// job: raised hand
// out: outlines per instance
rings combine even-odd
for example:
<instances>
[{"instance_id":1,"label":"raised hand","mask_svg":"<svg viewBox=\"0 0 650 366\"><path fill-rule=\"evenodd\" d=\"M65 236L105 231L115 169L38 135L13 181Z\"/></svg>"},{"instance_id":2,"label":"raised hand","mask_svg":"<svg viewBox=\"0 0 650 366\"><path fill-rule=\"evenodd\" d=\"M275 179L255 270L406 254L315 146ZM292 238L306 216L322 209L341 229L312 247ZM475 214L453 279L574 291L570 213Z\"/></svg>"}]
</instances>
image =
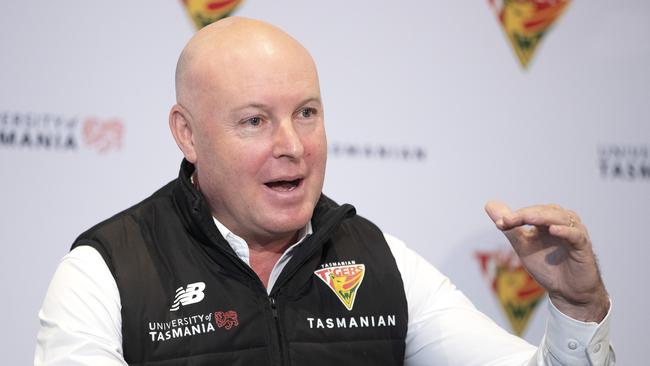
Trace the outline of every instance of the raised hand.
<instances>
[{"instance_id":1,"label":"raised hand","mask_svg":"<svg viewBox=\"0 0 650 366\"><path fill-rule=\"evenodd\" d=\"M493 201L487 203L485 207L487 213L497 226L507 237L524 266L540 285L546 289L553 304L563 313L577 320L600 322L608 312L609 299L600 275L587 230L576 213L565 209L557 205L538 205L512 211L504 203Z\"/></svg>"}]
</instances>

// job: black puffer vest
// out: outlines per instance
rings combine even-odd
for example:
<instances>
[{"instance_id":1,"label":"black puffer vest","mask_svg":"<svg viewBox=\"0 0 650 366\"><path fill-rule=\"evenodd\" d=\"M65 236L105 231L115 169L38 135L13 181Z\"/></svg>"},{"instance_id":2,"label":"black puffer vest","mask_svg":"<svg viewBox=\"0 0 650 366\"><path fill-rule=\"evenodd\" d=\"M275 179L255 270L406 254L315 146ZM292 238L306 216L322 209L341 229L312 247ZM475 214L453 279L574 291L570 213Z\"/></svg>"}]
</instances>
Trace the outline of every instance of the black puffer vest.
<instances>
[{"instance_id":1,"label":"black puffer vest","mask_svg":"<svg viewBox=\"0 0 650 366\"><path fill-rule=\"evenodd\" d=\"M120 293L124 358L131 365L242 365L250 366L273 365L373 365L403 365L407 325L407 306L402 280L394 259L380 230L370 222L356 215L353 206L336 204L325 196L321 196L312 218L313 234L295 249L293 256L282 272L269 295L258 277L234 252L218 231L205 200L188 180L194 167L185 160L179 177L142 202L97 225L81 235L72 246L88 245L98 250L105 260L115 279Z\"/></svg>"}]
</instances>

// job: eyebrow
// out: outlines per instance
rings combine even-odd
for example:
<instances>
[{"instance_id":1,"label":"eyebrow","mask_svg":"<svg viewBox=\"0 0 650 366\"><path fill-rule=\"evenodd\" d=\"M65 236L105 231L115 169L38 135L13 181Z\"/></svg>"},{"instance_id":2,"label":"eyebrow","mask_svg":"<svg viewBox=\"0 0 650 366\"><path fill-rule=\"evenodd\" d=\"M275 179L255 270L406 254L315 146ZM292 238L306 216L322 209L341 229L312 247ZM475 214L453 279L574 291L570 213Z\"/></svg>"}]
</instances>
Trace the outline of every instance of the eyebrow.
<instances>
[{"instance_id":1,"label":"eyebrow","mask_svg":"<svg viewBox=\"0 0 650 366\"><path fill-rule=\"evenodd\" d=\"M233 109L231 113L236 113L249 108L259 109L267 111L271 109L269 105L262 103L253 102ZM300 106L308 104L314 102L318 103L319 105L323 105L322 104L321 98L317 97L310 97L297 104Z\"/></svg>"},{"instance_id":2,"label":"eyebrow","mask_svg":"<svg viewBox=\"0 0 650 366\"><path fill-rule=\"evenodd\" d=\"M322 105L322 101L320 97L310 97L298 105L304 105L312 102L316 102L321 105Z\"/></svg>"},{"instance_id":3,"label":"eyebrow","mask_svg":"<svg viewBox=\"0 0 650 366\"><path fill-rule=\"evenodd\" d=\"M250 103L233 109L232 112L237 112L250 108L260 109L264 110L268 110L269 108L269 106L263 103Z\"/></svg>"}]
</instances>

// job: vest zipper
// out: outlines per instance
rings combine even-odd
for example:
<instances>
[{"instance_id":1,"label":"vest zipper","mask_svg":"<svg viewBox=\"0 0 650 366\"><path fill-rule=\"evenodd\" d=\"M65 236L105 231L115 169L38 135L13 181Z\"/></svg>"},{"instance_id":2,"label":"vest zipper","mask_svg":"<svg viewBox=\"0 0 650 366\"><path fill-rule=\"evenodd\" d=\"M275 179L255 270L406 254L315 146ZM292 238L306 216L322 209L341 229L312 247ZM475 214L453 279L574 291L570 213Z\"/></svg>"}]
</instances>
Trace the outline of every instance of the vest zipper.
<instances>
[{"instance_id":1,"label":"vest zipper","mask_svg":"<svg viewBox=\"0 0 650 366\"><path fill-rule=\"evenodd\" d=\"M285 365L284 348L284 344L278 314L275 298L276 297L270 296L268 297L270 304L272 313L274 320L275 325L276 335L278 346L280 365Z\"/></svg>"},{"instance_id":2,"label":"vest zipper","mask_svg":"<svg viewBox=\"0 0 650 366\"><path fill-rule=\"evenodd\" d=\"M283 366L287 365L285 354L285 350L282 332L281 331L280 322L275 297L274 295L268 296L275 327L275 331L274 335L277 340L276 348L279 355L279 366ZM217 246L218 249L229 258L246 273L248 273L259 285L262 291L266 294L266 288L256 273L239 258L234 254L227 251Z\"/></svg>"},{"instance_id":3,"label":"vest zipper","mask_svg":"<svg viewBox=\"0 0 650 366\"><path fill-rule=\"evenodd\" d=\"M298 265L295 265L290 262L284 269L274 285L271 292L271 296L275 295L276 290L282 287L312 256L321 246L313 245L307 253L301 257ZM318 236L313 236L308 239L314 242L319 241L325 242L331 235L338 225L332 225L322 228ZM349 207L344 210L342 209L331 219L333 222L340 223L350 211Z\"/></svg>"},{"instance_id":4,"label":"vest zipper","mask_svg":"<svg viewBox=\"0 0 650 366\"><path fill-rule=\"evenodd\" d=\"M275 327L275 331L274 335L277 340L276 348L279 355L279 366L283 366L287 364L285 360L285 350L283 338L281 330L276 302L274 296L268 296ZM255 272L249 267L238 257L234 254L227 251L217 246L217 248L245 272L249 274L260 286L262 290L266 293L266 288Z\"/></svg>"}]
</instances>

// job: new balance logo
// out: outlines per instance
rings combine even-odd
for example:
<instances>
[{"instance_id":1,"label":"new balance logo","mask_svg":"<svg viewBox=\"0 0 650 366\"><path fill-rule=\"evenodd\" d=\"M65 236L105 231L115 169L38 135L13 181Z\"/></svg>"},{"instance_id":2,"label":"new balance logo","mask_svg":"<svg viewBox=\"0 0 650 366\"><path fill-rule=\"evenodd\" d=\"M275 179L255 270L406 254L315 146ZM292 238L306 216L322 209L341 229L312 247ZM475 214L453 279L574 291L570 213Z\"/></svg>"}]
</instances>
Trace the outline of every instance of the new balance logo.
<instances>
[{"instance_id":1,"label":"new balance logo","mask_svg":"<svg viewBox=\"0 0 650 366\"><path fill-rule=\"evenodd\" d=\"M203 291L206 286L204 282L198 282L196 283L188 284L185 289L181 286L176 290L176 294L170 311L177 311L181 305L185 306L196 303L202 301L205 296Z\"/></svg>"}]
</instances>

